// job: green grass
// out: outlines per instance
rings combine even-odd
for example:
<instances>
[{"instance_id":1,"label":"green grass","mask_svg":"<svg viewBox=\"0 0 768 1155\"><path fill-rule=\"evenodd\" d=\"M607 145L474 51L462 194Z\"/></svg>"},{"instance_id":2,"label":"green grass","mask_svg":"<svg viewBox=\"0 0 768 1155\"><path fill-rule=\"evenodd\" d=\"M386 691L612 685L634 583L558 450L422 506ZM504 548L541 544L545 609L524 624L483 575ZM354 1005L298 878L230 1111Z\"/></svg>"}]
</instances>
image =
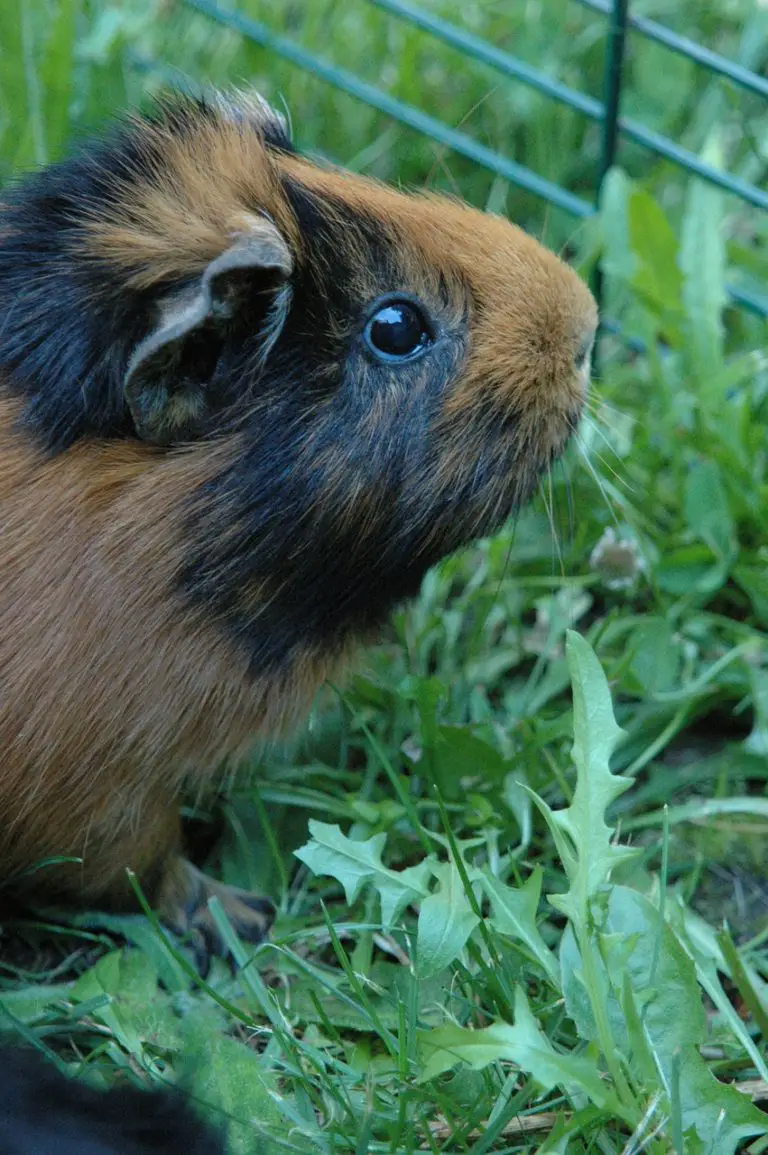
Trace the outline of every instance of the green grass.
<instances>
[{"instance_id":1,"label":"green grass","mask_svg":"<svg viewBox=\"0 0 768 1155\"><path fill-rule=\"evenodd\" d=\"M768 1096L768 373L764 322L726 307L726 280L765 292L768 270L767 217L626 146L606 189L601 219L581 228L487 173L174 4L23 0L0 11L0 174L54 157L76 136L159 81L134 60L158 59L198 80L250 82L289 108L297 143L389 180L448 189L511 216L572 254L586 274L600 251L608 274L606 309L650 347L642 357L606 340L590 415L566 461L516 524L439 566L344 687L327 687L308 726L289 751L262 756L214 815L198 815L213 873L272 893L281 910L271 943L254 954L232 940L238 974L217 963L205 983L192 974L179 945L147 920L106 920L61 943L55 969L41 971L43 933L30 924L5 928L29 948L1 968L0 1029L23 1034L98 1081L182 1082L200 1107L227 1124L232 1152L251 1152L267 1137L270 1150L626 1153L765 1151L767 1118L728 1082ZM584 196L591 196L600 145L594 126L378 12L364 1L250 2L246 12ZM765 181L768 153L766 108L655 47L631 42L625 112L758 184ZM574 3L445 3L430 6L581 90L599 94L605 24ZM686 0L675 6L674 27L758 69L768 60L768 9L742 1ZM636 10L670 21L670 5L637 2Z\"/></svg>"}]
</instances>

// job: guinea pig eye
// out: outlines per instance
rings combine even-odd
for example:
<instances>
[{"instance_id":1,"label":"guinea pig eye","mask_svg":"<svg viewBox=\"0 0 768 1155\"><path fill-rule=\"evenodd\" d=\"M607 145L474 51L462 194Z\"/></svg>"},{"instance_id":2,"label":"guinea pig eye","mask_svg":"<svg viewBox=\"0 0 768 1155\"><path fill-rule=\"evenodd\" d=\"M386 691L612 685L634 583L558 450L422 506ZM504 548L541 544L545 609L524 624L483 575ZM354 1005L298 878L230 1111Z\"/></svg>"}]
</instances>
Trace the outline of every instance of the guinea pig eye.
<instances>
[{"instance_id":1,"label":"guinea pig eye","mask_svg":"<svg viewBox=\"0 0 768 1155\"><path fill-rule=\"evenodd\" d=\"M364 330L364 337L369 349L378 359L386 361L401 361L411 359L422 353L432 342L432 336L424 316L416 305L406 300L390 300L379 307L370 318Z\"/></svg>"}]
</instances>

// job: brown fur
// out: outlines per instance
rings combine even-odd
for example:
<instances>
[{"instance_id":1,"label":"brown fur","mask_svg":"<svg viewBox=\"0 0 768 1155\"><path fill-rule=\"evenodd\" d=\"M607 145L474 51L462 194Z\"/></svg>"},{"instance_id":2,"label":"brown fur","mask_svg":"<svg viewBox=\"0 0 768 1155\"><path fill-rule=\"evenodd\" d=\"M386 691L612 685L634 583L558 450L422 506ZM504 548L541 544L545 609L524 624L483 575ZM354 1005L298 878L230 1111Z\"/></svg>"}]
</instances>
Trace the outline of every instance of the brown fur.
<instances>
[{"instance_id":1,"label":"brown fur","mask_svg":"<svg viewBox=\"0 0 768 1155\"><path fill-rule=\"evenodd\" d=\"M165 451L133 440L82 439L62 453L47 457L24 426L22 404L0 380L0 682L0 878L15 875L50 855L81 856L81 866L49 869L25 883L43 895L119 906L129 899L125 869L131 866L173 922L190 902L205 905L199 884L180 863L177 803L182 787L205 787L225 761L239 757L255 736L285 733L301 718L323 680L343 667L348 644L327 654L308 643L279 675L253 676L247 654L221 626L177 592L179 575L189 560L185 523L190 497L236 458L245 434L233 432ZM471 478L488 432L484 404L515 413L521 455L515 494L524 497L541 468L561 449L583 400L587 377L572 366L579 344L596 322L594 302L580 280L562 262L509 222L432 195L407 196L382 185L266 148L258 133L223 117L180 136L164 125L141 131L162 141L163 164L148 177L117 188L111 204L84 207L83 255L108 267L126 286L144 289L197 275L237 237L254 213L266 214L300 262L305 241L280 185L286 175L325 199L325 224L348 249L355 293L365 300L383 289L347 223L352 209L393 239L405 281L430 301L440 299L452 325L468 315L469 344L458 384L446 398L437 437L444 448L430 484L448 491ZM308 435L301 453L323 479L317 512L334 507L338 524L366 540L392 501L387 486L348 478L333 451L319 449ZM506 480L456 534L457 543L503 515L511 488ZM244 581L237 597L243 614L255 618L280 587L256 577ZM391 398L380 392L361 425L361 436L373 439ZM210 530L222 551L239 529L212 509ZM437 528L424 526L424 555L439 547ZM417 374L403 409L418 405L423 386ZM334 225L334 202L346 208ZM509 469L499 449L499 470Z\"/></svg>"},{"instance_id":2,"label":"brown fur","mask_svg":"<svg viewBox=\"0 0 768 1155\"><path fill-rule=\"evenodd\" d=\"M226 248L234 234L241 229L244 216L254 204L269 215L293 247L300 247L300 235L280 191L278 163L255 134L243 131L239 125L225 121L198 126L193 139L180 139L164 125L146 132L146 137L159 143L166 161L164 169L154 174L153 182L131 183L118 209L108 214L95 209L89 224L91 254L126 273L129 283L142 288L159 281L197 272Z\"/></svg>"},{"instance_id":3,"label":"brown fur","mask_svg":"<svg viewBox=\"0 0 768 1155\"><path fill-rule=\"evenodd\" d=\"M256 204L274 220L297 253L302 243L279 186L279 172L292 175L309 189L337 197L346 205L381 221L387 230L402 237L404 262L413 279L434 293L436 275L472 288L470 306L477 331L462 384L446 406L445 421L450 425L487 393L502 393L510 406L523 409L540 455L545 457L561 448L563 414L578 405L583 385L569 373L569 361L586 328L597 323L596 308L585 286L562 261L523 231L502 218L480 212L447 197L424 193L405 196L380 182L332 168L323 169L295 157L276 157L233 124L202 127L192 140L180 142L160 128L169 172L143 188L126 190L126 200L112 217L96 217L89 227L93 255L125 270L130 282L143 288L169 277L199 272L236 237L249 206ZM462 465L457 458L445 457L446 480ZM361 262L359 292L366 295L365 267ZM542 359L551 388L542 394ZM344 223L339 226L339 242L345 243ZM515 329L510 333L509 316L515 317ZM562 401L552 394L560 386Z\"/></svg>"},{"instance_id":4,"label":"brown fur","mask_svg":"<svg viewBox=\"0 0 768 1155\"><path fill-rule=\"evenodd\" d=\"M308 653L287 684L249 679L246 660L224 636L172 595L179 559L179 526L189 491L212 473L229 446L197 446L169 457L136 443L83 443L60 457L46 460L23 435L13 431L19 405L4 399L0 403L0 500L4 541L0 557L0 667L6 692L0 704L2 836L0 878L52 855L83 855L83 866L74 867L83 902L127 895L126 866L141 876L159 864L180 839L177 800L182 784L209 779L225 759L242 754L257 733L283 734L297 722L330 669L328 660ZM53 893L68 890L67 874L59 867L50 875Z\"/></svg>"}]
</instances>

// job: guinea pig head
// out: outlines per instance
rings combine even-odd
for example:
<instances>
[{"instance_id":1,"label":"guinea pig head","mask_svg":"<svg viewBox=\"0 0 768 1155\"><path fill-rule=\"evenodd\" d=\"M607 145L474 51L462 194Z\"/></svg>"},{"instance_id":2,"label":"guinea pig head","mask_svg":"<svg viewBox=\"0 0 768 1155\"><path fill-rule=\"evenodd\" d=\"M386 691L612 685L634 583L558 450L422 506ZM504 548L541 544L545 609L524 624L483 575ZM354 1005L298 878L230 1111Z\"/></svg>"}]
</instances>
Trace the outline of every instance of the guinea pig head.
<instances>
[{"instance_id":1,"label":"guinea pig head","mask_svg":"<svg viewBox=\"0 0 768 1155\"><path fill-rule=\"evenodd\" d=\"M447 198L401 192L333 167L317 165L295 153L279 117L256 98L205 102L176 101L122 127L112 139L39 176L10 208L7 229L38 219L38 237L27 244L27 275L42 277L74 323L24 328L24 309L6 334L2 360L25 396L27 420L56 451L83 437L122 437L144 442L155 468L182 455L199 462L199 482L191 486L178 519L183 557L177 591L220 621L249 651L255 670L278 670L302 653L331 651L379 623L395 602L416 592L426 569L450 551L498 526L528 496L575 429L584 401L596 323L595 301L575 272L513 224ZM41 232L56 246L57 263L44 262Z\"/></svg>"}]
</instances>

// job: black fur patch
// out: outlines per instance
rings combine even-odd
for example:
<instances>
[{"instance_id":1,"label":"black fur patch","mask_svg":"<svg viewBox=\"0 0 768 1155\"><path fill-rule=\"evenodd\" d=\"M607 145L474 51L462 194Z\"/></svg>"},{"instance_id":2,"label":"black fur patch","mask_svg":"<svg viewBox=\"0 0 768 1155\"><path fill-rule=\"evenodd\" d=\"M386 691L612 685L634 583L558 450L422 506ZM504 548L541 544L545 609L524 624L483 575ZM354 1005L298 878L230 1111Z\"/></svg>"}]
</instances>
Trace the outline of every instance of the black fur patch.
<instances>
[{"instance_id":1,"label":"black fur patch","mask_svg":"<svg viewBox=\"0 0 768 1155\"><path fill-rule=\"evenodd\" d=\"M278 152L295 155L298 152L289 137L286 130L283 125L279 120L273 120L264 126L262 133L263 138L268 147Z\"/></svg>"},{"instance_id":2,"label":"black fur patch","mask_svg":"<svg viewBox=\"0 0 768 1155\"><path fill-rule=\"evenodd\" d=\"M4 1155L174 1155L224 1155L224 1141L195 1115L180 1092L146 1092L133 1087L116 1088L103 1092L61 1074L30 1049L0 1049L0 1152Z\"/></svg>"},{"instance_id":3,"label":"black fur patch","mask_svg":"<svg viewBox=\"0 0 768 1155\"><path fill-rule=\"evenodd\" d=\"M266 105L255 114L249 106L247 96L240 104L236 93L231 99L223 93L193 95L179 92L174 92L168 96L158 98L147 114L146 120L165 125L179 138L193 131L203 120L216 124L224 116L257 133L264 141L267 146L279 152L292 154L296 152L282 119L276 115L269 115Z\"/></svg>"},{"instance_id":4,"label":"black fur patch","mask_svg":"<svg viewBox=\"0 0 768 1155\"><path fill-rule=\"evenodd\" d=\"M439 417L464 357L468 323L443 286L434 300L421 301L438 333L434 345L420 361L395 365L378 363L366 350L361 336L371 307L379 295L394 292L418 295L398 257L402 243L377 220L367 219L338 200L322 199L290 180L285 189L300 225L305 249L292 278L292 309L258 380L249 386L252 401L238 423L232 466L194 496L188 527L190 563L182 579L187 594L223 619L248 650L255 674L281 673L308 650L327 654L342 646L351 634L366 634L384 620L395 603L416 593L427 567L463 542L482 517L483 494L493 472L509 477L509 460L480 459L470 476L447 487L436 479L447 448ZM248 348L243 348L241 368L232 370L243 382L249 379ZM480 446L494 440L478 429Z\"/></svg>"},{"instance_id":5,"label":"black fur patch","mask_svg":"<svg viewBox=\"0 0 768 1155\"><path fill-rule=\"evenodd\" d=\"M130 351L150 325L152 301L148 293L127 292L105 265L83 258L83 207L98 204L106 210L115 202L118 182L134 180L147 170L151 159L133 131L123 131L31 176L5 193L0 220L0 368L10 388L26 400L25 420L47 448L59 452L84 435L127 437L132 431L122 398L123 379Z\"/></svg>"},{"instance_id":6,"label":"black fur patch","mask_svg":"<svg viewBox=\"0 0 768 1155\"><path fill-rule=\"evenodd\" d=\"M164 286L141 292L127 289L109 266L84 255L84 212L97 206L104 215L117 203L120 187L151 178L152 171L162 166L163 157L135 123L118 124L102 141L89 142L69 158L28 176L4 192L0 215L0 376L6 377L5 386L25 399L25 422L47 449L56 452L67 448L82 436L127 437L134 432L123 398L123 381L130 354L154 322L154 305ZM215 103L177 95L158 102L147 119L166 123L181 137L204 119L222 116ZM276 118L259 123L260 134L276 151L293 151L281 122Z\"/></svg>"}]
</instances>

